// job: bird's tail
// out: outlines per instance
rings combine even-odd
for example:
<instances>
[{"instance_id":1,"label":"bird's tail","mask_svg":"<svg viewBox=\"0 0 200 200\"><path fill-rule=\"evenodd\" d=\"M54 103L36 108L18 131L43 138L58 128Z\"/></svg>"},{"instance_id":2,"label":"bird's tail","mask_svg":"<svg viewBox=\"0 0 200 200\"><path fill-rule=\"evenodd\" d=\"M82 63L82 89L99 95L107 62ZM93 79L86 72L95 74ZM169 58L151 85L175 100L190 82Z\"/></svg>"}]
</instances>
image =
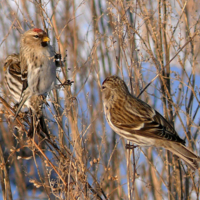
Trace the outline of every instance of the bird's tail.
<instances>
[{"instance_id":1,"label":"bird's tail","mask_svg":"<svg viewBox=\"0 0 200 200\"><path fill-rule=\"evenodd\" d=\"M39 119L40 121L41 130L44 132L48 139L50 139L50 138L47 128L44 118L43 114Z\"/></svg>"},{"instance_id":2,"label":"bird's tail","mask_svg":"<svg viewBox=\"0 0 200 200\"><path fill-rule=\"evenodd\" d=\"M174 143L171 146L171 148L169 150L173 153L179 157L183 160L184 160L187 165L193 170L198 169L198 163L196 162L200 161L200 157L199 157L195 154L182 144Z\"/></svg>"},{"instance_id":3,"label":"bird's tail","mask_svg":"<svg viewBox=\"0 0 200 200\"><path fill-rule=\"evenodd\" d=\"M22 100L20 102L15 115L14 120L15 120L22 107L26 101L27 101L30 96L30 90L29 92L28 88L22 93L24 93L22 97Z\"/></svg>"},{"instance_id":4,"label":"bird's tail","mask_svg":"<svg viewBox=\"0 0 200 200\"><path fill-rule=\"evenodd\" d=\"M31 118L31 124L29 130L28 135L31 139L33 136L35 130L37 133L38 134L43 138L45 138L44 134L46 135L49 140L50 138L50 136L48 132L46 124L44 118L44 117L42 114L38 119L37 117L32 111L30 108ZM39 120L39 124L35 122L38 120ZM39 133L42 131L43 134ZM36 126L34 125L37 124Z\"/></svg>"}]
</instances>

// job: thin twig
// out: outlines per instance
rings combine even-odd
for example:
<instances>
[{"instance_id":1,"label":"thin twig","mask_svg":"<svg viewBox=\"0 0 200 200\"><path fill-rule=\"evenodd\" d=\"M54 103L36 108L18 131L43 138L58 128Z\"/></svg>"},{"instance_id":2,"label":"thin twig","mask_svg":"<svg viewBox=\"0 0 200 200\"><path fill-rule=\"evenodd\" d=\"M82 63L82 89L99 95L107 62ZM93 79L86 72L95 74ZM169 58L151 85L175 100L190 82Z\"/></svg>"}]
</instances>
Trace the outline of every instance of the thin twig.
<instances>
[{"instance_id":1,"label":"thin twig","mask_svg":"<svg viewBox=\"0 0 200 200\"><path fill-rule=\"evenodd\" d=\"M195 32L195 34L179 49L179 50L172 58L164 67L164 68L170 64L176 57L187 45L189 43L195 38L195 36L199 35L199 31ZM138 99L142 94L149 86L154 80L156 80L157 77L162 75L158 74L145 86L145 87L140 93L137 97Z\"/></svg>"}]
</instances>

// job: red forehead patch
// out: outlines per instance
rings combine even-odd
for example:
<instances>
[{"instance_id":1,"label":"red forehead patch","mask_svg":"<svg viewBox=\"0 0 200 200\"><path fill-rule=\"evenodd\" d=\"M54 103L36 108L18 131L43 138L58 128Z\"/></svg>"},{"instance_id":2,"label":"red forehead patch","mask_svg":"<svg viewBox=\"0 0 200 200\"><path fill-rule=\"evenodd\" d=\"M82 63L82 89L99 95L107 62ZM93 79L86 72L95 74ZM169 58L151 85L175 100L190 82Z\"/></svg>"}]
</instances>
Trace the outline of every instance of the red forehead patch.
<instances>
[{"instance_id":1,"label":"red forehead patch","mask_svg":"<svg viewBox=\"0 0 200 200\"><path fill-rule=\"evenodd\" d=\"M34 28L33 31L38 33L39 32L45 32L43 30L38 28Z\"/></svg>"}]
</instances>

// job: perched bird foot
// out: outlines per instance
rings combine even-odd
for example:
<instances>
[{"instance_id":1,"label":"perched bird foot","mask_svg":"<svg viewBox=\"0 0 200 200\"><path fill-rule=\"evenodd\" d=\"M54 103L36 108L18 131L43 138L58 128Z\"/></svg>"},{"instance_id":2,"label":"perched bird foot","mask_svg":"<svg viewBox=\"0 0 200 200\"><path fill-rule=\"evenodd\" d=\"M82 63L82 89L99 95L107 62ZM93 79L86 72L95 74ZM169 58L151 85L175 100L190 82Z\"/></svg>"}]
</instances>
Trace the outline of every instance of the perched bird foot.
<instances>
[{"instance_id":1,"label":"perched bird foot","mask_svg":"<svg viewBox=\"0 0 200 200\"><path fill-rule=\"evenodd\" d=\"M63 66L61 58L61 54L57 54L59 53L55 54L54 59L55 59L55 63L56 67L62 67Z\"/></svg>"},{"instance_id":2,"label":"perched bird foot","mask_svg":"<svg viewBox=\"0 0 200 200\"><path fill-rule=\"evenodd\" d=\"M61 85L71 85L69 86L73 85L71 84L75 82L73 81L68 80L66 81Z\"/></svg>"},{"instance_id":3,"label":"perched bird foot","mask_svg":"<svg viewBox=\"0 0 200 200\"><path fill-rule=\"evenodd\" d=\"M71 86L73 82L74 84L74 81L73 81L68 80L66 81L65 82L58 85L56 85L56 89L60 89L62 87L67 86Z\"/></svg>"},{"instance_id":4,"label":"perched bird foot","mask_svg":"<svg viewBox=\"0 0 200 200\"><path fill-rule=\"evenodd\" d=\"M138 147L138 145L134 145L126 144L125 148L128 149L133 149Z\"/></svg>"}]
</instances>

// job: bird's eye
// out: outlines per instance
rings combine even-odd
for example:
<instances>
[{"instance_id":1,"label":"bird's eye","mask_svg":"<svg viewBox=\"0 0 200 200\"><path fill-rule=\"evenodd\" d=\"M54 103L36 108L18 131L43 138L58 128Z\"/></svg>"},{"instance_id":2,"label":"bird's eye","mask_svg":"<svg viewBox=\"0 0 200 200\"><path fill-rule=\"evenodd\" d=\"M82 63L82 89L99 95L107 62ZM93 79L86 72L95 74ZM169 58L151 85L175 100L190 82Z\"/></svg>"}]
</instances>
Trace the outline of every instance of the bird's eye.
<instances>
[{"instance_id":1,"label":"bird's eye","mask_svg":"<svg viewBox=\"0 0 200 200\"><path fill-rule=\"evenodd\" d=\"M102 86L102 90L106 88L105 86Z\"/></svg>"},{"instance_id":2,"label":"bird's eye","mask_svg":"<svg viewBox=\"0 0 200 200\"><path fill-rule=\"evenodd\" d=\"M39 36L37 35L35 35L34 38L39 38Z\"/></svg>"}]
</instances>

